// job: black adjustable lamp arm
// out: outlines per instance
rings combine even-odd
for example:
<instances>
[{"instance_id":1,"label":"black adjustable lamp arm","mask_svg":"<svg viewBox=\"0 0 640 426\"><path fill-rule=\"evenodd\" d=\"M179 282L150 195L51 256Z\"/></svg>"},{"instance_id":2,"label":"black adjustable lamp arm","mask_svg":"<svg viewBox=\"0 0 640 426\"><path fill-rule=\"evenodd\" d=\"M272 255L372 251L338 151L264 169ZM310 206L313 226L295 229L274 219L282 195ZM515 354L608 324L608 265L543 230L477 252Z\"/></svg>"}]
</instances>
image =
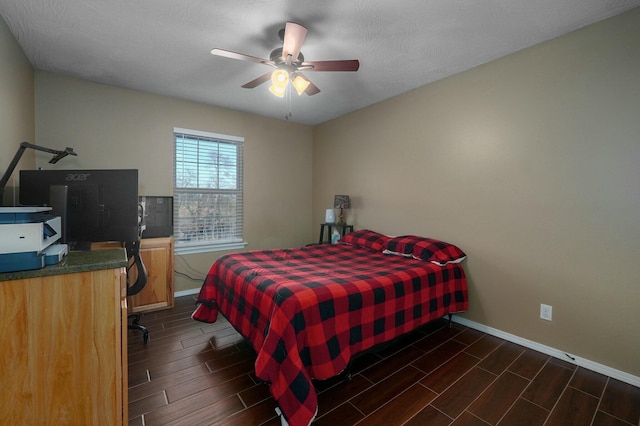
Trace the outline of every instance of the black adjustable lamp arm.
<instances>
[{"instance_id":1,"label":"black adjustable lamp arm","mask_svg":"<svg viewBox=\"0 0 640 426\"><path fill-rule=\"evenodd\" d=\"M56 150L49 148L32 144L27 142L21 142L18 150L0 180L0 205L2 203L5 187L10 177L18 163L24 152L28 148L54 154L54 157L48 163L54 164L61 159L69 155L77 156L73 149L68 147L64 150Z\"/></svg>"}]
</instances>

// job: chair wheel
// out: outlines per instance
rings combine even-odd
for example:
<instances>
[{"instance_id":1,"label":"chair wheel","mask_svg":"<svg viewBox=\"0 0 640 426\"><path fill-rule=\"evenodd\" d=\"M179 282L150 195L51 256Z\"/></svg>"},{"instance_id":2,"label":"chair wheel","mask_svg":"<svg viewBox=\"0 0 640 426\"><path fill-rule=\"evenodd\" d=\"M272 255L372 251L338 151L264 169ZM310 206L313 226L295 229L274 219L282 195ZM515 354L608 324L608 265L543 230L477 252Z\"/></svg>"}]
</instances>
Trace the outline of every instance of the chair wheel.
<instances>
[{"instance_id":1,"label":"chair wheel","mask_svg":"<svg viewBox=\"0 0 640 426\"><path fill-rule=\"evenodd\" d=\"M149 338L149 332L147 328L145 326L141 325L130 324L129 326L128 324L128 329L133 330L137 330L143 333L143 341L145 345L148 342Z\"/></svg>"},{"instance_id":2,"label":"chair wheel","mask_svg":"<svg viewBox=\"0 0 640 426\"><path fill-rule=\"evenodd\" d=\"M129 317L127 318L133 318L131 324L136 326L140 324L141 315L139 314L131 314L127 316Z\"/></svg>"}]
</instances>

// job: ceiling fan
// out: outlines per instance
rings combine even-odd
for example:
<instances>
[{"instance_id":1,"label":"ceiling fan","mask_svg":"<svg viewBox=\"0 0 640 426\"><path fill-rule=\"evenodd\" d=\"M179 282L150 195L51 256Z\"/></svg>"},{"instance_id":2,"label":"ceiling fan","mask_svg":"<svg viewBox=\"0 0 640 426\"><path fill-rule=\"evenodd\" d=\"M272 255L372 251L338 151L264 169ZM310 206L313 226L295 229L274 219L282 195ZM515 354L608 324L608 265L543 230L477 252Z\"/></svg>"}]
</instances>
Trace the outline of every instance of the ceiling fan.
<instances>
[{"instance_id":1,"label":"ceiling fan","mask_svg":"<svg viewBox=\"0 0 640 426\"><path fill-rule=\"evenodd\" d=\"M272 84L269 90L276 96L283 97L289 82L296 90L299 96L305 93L310 96L319 93L320 89L309 80L301 71L357 71L359 67L359 61L355 59L351 60L305 61L303 55L300 51L308 30L302 25L292 22L286 22L285 28L278 32L283 42L283 46L272 51L269 60L218 48L211 49L212 54L229 58L260 63L273 67L275 70L264 74L242 86L244 88L254 88L270 80Z\"/></svg>"}]
</instances>

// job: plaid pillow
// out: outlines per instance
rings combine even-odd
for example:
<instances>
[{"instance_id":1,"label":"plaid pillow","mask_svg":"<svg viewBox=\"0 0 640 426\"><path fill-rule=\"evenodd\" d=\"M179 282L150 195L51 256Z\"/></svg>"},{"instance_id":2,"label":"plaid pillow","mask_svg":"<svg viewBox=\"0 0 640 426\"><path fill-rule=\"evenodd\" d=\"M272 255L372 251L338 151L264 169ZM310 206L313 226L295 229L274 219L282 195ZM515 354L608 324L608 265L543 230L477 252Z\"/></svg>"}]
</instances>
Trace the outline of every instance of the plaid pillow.
<instances>
[{"instance_id":1,"label":"plaid pillow","mask_svg":"<svg viewBox=\"0 0 640 426\"><path fill-rule=\"evenodd\" d=\"M390 238L382 234L369 230L364 229L362 230L358 230L347 234L339 240L339 242L359 247L368 248L381 252Z\"/></svg>"},{"instance_id":2,"label":"plaid pillow","mask_svg":"<svg viewBox=\"0 0 640 426\"><path fill-rule=\"evenodd\" d=\"M387 243L383 249L384 254L390 254L403 256L408 257L412 257L413 253L413 249L415 241L418 237L409 235L407 236L401 236L390 238Z\"/></svg>"},{"instance_id":3,"label":"plaid pillow","mask_svg":"<svg viewBox=\"0 0 640 426\"><path fill-rule=\"evenodd\" d=\"M457 263L461 262L466 258L466 254L460 249L454 245L437 239L409 235L407 236L402 236L389 239L385 248L384 253L391 254L397 254L427 261L440 265L444 265L448 263Z\"/></svg>"}]
</instances>

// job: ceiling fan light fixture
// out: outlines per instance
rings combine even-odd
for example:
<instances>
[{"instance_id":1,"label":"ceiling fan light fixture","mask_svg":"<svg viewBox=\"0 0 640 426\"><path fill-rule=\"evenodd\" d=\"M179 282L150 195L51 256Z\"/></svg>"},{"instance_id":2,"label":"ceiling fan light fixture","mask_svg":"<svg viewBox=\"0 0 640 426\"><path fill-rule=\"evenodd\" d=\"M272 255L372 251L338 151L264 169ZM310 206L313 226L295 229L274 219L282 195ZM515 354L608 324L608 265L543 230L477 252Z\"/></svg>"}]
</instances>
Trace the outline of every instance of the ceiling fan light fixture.
<instances>
[{"instance_id":1,"label":"ceiling fan light fixture","mask_svg":"<svg viewBox=\"0 0 640 426\"><path fill-rule=\"evenodd\" d=\"M269 87L269 91L276 96L280 97L280 98L284 97L286 89L286 86L283 87L275 84L273 84Z\"/></svg>"},{"instance_id":2,"label":"ceiling fan light fixture","mask_svg":"<svg viewBox=\"0 0 640 426\"><path fill-rule=\"evenodd\" d=\"M284 97L289 80L289 74L286 70L278 69L273 72L271 76L272 84L269 89L271 93L279 97Z\"/></svg>"},{"instance_id":3,"label":"ceiling fan light fixture","mask_svg":"<svg viewBox=\"0 0 640 426\"><path fill-rule=\"evenodd\" d=\"M248 89L252 89L267 82L271 78L272 84L269 90L278 97L285 97L290 81L300 97L304 92L308 97L319 93L320 89L299 72L304 71L356 71L360 68L358 59L346 60L316 61L306 62L304 56L300 50L307 34L307 28L290 20L279 33L282 40L282 46L273 50L268 59L262 58L218 48L212 48L211 53L217 56L263 64L275 68L275 71L267 72L241 86Z\"/></svg>"},{"instance_id":4,"label":"ceiling fan light fixture","mask_svg":"<svg viewBox=\"0 0 640 426\"><path fill-rule=\"evenodd\" d=\"M310 85L310 81L299 75L298 75L292 80L292 84L296 90L299 96L303 94L309 86Z\"/></svg>"},{"instance_id":5,"label":"ceiling fan light fixture","mask_svg":"<svg viewBox=\"0 0 640 426\"><path fill-rule=\"evenodd\" d=\"M272 74L271 79L273 83L273 85L285 88L289 81L289 74L286 70L280 69L276 69Z\"/></svg>"}]
</instances>

